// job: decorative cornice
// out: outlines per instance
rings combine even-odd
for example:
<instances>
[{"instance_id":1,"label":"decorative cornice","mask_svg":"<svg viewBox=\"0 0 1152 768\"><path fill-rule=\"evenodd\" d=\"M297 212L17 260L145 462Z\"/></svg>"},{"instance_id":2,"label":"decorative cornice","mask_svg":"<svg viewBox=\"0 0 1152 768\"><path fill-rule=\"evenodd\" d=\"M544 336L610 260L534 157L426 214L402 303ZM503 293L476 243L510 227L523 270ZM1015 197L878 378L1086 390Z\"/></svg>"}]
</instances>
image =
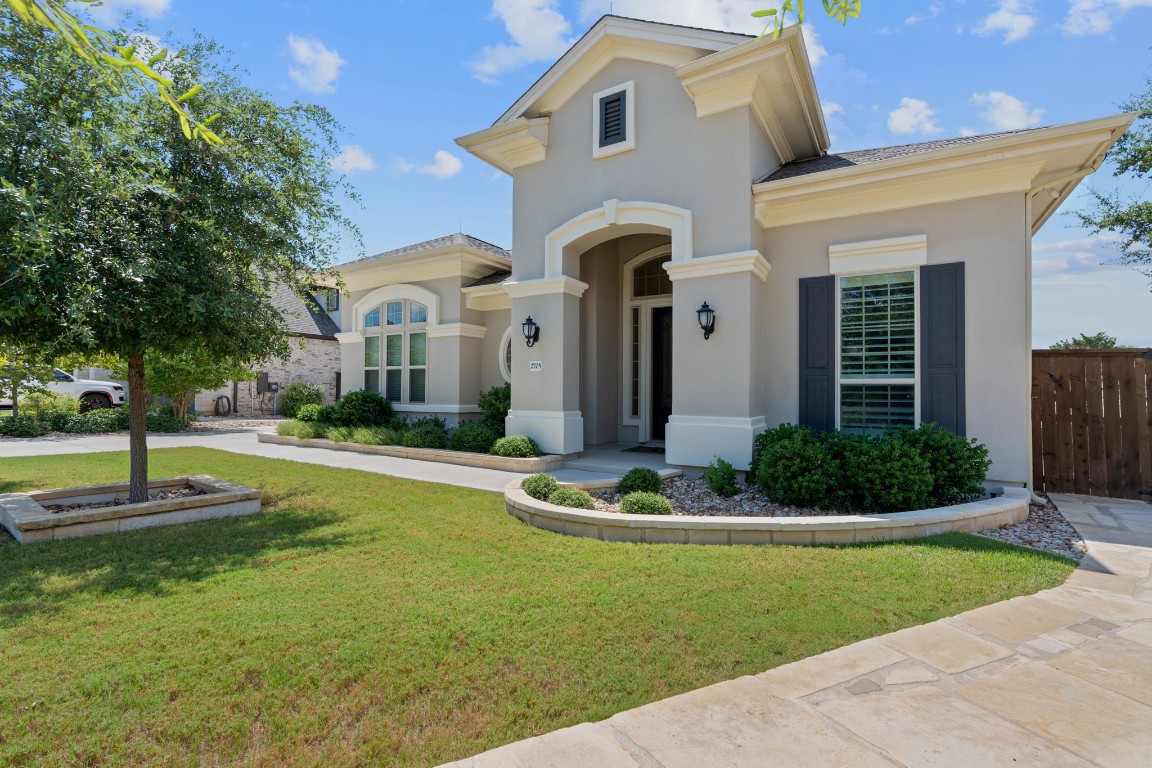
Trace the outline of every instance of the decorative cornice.
<instances>
[{"instance_id":1,"label":"decorative cornice","mask_svg":"<svg viewBox=\"0 0 1152 768\"><path fill-rule=\"evenodd\" d=\"M590 285L586 283L575 279L569 276L560 276L562 277L537 279L505 283L504 288L512 299L546 295L559 295L563 294L581 297Z\"/></svg>"},{"instance_id":2,"label":"decorative cornice","mask_svg":"<svg viewBox=\"0 0 1152 768\"><path fill-rule=\"evenodd\" d=\"M829 246L829 272L834 275L865 272L885 272L927 265L927 236L923 234L909 236L835 245Z\"/></svg>"},{"instance_id":3,"label":"decorative cornice","mask_svg":"<svg viewBox=\"0 0 1152 768\"><path fill-rule=\"evenodd\" d=\"M770 265L756 249L742 252L697 258L684 262L668 262L663 266L669 275L669 279L673 281L711 277L734 274L749 273L761 281L765 281L771 269Z\"/></svg>"},{"instance_id":4,"label":"decorative cornice","mask_svg":"<svg viewBox=\"0 0 1152 768\"><path fill-rule=\"evenodd\" d=\"M356 343L361 343L364 341L364 337L359 331L351 331L347 332L342 332L335 334L336 340L342 345Z\"/></svg>"},{"instance_id":5,"label":"decorative cornice","mask_svg":"<svg viewBox=\"0 0 1152 768\"><path fill-rule=\"evenodd\" d=\"M470 153L510 175L518 168L546 160L549 133L549 116L533 118L524 117L458 138L456 143Z\"/></svg>"},{"instance_id":6,"label":"decorative cornice","mask_svg":"<svg viewBox=\"0 0 1152 768\"><path fill-rule=\"evenodd\" d=\"M460 337L464 337L481 339L485 337L487 330L486 326L464 323L443 323L426 327L426 332L429 338Z\"/></svg>"},{"instance_id":7,"label":"decorative cornice","mask_svg":"<svg viewBox=\"0 0 1152 768\"><path fill-rule=\"evenodd\" d=\"M465 297L466 308L481 311L490 311L510 309L511 305L511 300L503 284L464 287L461 292Z\"/></svg>"}]
</instances>

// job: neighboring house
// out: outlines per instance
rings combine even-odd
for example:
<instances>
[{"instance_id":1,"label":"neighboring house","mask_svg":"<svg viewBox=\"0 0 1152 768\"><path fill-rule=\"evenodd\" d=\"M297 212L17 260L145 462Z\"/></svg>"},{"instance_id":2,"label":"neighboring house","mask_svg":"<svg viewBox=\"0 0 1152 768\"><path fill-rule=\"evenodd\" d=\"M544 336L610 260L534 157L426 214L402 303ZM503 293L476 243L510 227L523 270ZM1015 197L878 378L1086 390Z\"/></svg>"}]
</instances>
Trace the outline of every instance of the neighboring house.
<instances>
[{"instance_id":1,"label":"neighboring house","mask_svg":"<svg viewBox=\"0 0 1152 768\"><path fill-rule=\"evenodd\" d=\"M212 415L217 409L217 399L226 396L234 414L246 417L270 416L279 413L279 398L284 388L296 381L309 381L323 387L325 403L330 404L340 395L340 346L335 338L339 328L339 292L321 288L306 299L302 299L286 286L277 284L272 290L271 299L284 318L284 329L290 349L289 357L270 361L259 369L260 377L254 381L230 382L219 390L197 392L194 408L199 414ZM276 391L272 391L268 384L277 384Z\"/></svg>"},{"instance_id":2,"label":"neighboring house","mask_svg":"<svg viewBox=\"0 0 1152 768\"><path fill-rule=\"evenodd\" d=\"M828 155L829 138L802 37L794 27L775 40L605 16L489 128L458 139L460 146L514 177L512 255L460 235L339 267L352 292L341 315L344 389L379 388L407 409L452 414L470 413L478 390L510 377L513 387L508 432L532 435L547 452L571 454L600 443L665 441L668 463L702 467L717 455L745 468L755 433L782 422L865 432L931 420L989 445L993 480L1023 485L1030 477L1031 238L1135 118L1131 115L1054 127ZM531 316L539 338L529 347L521 326ZM715 314L710 334L702 331L705 303Z\"/></svg>"}]
</instances>

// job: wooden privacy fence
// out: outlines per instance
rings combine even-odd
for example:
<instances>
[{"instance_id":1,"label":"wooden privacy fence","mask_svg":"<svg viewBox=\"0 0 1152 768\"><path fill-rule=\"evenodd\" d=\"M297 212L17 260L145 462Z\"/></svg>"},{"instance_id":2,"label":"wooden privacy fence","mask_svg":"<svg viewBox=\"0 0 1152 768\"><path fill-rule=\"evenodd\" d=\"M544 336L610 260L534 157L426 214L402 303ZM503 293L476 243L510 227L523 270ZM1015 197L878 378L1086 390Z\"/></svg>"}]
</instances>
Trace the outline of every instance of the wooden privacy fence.
<instances>
[{"instance_id":1,"label":"wooden privacy fence","mask_svg":"<svg viewBox=\"0 0 1152 768\"><path fill-rule=\"evenodd\" d=\"M1147 349L1118 350L1033 350L1032 395L1032 426L1034 485L1037 492L1061 492L1152 501L1152 408L1149 401L1152 394L1152 352Z\"/></svg>"}]
</instances>

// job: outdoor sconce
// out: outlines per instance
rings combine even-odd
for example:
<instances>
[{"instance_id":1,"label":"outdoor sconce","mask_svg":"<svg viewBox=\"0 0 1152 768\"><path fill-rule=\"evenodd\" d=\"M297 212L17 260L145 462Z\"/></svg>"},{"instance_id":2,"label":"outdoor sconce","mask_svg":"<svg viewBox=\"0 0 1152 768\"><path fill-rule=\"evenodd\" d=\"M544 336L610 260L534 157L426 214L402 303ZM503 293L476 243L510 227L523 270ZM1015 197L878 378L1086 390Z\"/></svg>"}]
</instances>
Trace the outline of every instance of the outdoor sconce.
<instances>
[{"instance_id":1,"label":"outdoor sconce","mask_svg":"<svg viewBox=\"0 0 1152 768\"><path fill-rule=\"evenodd\" d=\"M709 339L715 329L715 312L706 301L697 311L699 324L704 334L705 341Z\"/></svg>"},{"instance_id":2,"label":"outdoor sconce","mask_svg":"<svg viewBox=\"0 0 1152 768\"><path fill-rule=\"evenodd\" d=\"M540 333L540 328L530 315L522 324L523 333L528 347L532 347L539 339Z\"/></svg>"}]
</instances>

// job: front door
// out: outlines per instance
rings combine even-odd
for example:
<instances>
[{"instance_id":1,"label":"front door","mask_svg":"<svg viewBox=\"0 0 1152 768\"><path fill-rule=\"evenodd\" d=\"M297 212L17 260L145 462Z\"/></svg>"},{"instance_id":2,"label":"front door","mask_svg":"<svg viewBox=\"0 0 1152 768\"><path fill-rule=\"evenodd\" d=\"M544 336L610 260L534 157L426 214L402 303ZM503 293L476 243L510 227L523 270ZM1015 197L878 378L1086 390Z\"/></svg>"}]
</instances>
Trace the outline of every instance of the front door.
<instances>
[{"instance_id":1,"label":"front door","mask_svg":"<svg viewBox=\"0 0 1152 768\"><path fill-rule=\"evenodd\" d=\"M652 318L651 359L652 363L651 380L651 411L650 432L652 440L664 441L666 432L666 425L672 412L672 307L667 307L652 308Z\"/></svg>"}]
</instances>

